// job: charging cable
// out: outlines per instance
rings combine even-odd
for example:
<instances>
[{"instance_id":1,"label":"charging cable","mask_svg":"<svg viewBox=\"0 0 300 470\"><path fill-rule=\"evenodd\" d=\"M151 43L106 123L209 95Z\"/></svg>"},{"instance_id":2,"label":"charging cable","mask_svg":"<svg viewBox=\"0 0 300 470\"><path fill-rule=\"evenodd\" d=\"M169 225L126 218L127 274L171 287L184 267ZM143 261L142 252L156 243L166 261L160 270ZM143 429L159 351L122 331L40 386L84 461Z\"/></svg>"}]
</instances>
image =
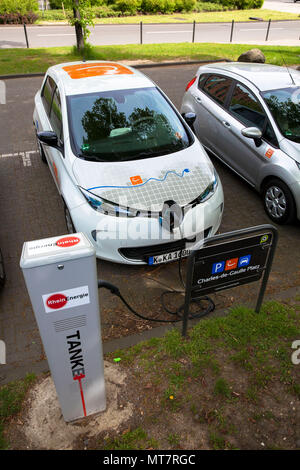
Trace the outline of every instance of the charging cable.
<instances>
[{"instance_id":1,"label":"charging cable","mask_svg":"<svg viewBox=\"0 0 300 470\"><path fill-rule=\"evenodd\" d=\"M182 321L183 317L184 309L184 304L180 305L176 310L170 310L165 304L165 297L169 295L180 294L185 294L185 285L183 279L181 268L182 254L182 248L179 257L178 265L179 271L179 277L184 290L170 290L164 291L161 295L161 302L164 309L168 314L175 315L177 319L169 320L157 319L146 317L140 313L134 310L131 306L122 295L118 287L106 281L99 279L98 282L98 288L104 288L110 291L112 294L117 296L134 315L141 319L148 321L166 323L174 323ZM210 297L204 296L198 299L190 301L200 307L195 313L189 312L188 318L193 319L200 318L207 315L215 309L215 305L213 301ZM208 305L204 310L202 305L203 301L208 303Z\"/></svg>"}]
</instances>

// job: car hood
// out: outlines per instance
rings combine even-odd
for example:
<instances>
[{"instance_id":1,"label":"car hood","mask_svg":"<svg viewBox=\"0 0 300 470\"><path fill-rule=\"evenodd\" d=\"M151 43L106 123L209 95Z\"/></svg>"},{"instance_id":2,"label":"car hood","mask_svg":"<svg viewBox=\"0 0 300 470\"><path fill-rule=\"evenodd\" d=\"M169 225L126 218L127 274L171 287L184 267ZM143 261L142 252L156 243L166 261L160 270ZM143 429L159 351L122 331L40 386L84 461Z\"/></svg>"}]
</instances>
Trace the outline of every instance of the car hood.
<instances>
[{"instance_id":1,"label":"car hood","mask_svg":"<svg viewBox=\"0 0 300 470\"><path fill-rule=\"evenodd\" d=\"M187 205L201 194L214 179L213 165L200 144L196 142L191 146L184 150L169 155L125 162L93 162L77 158L73 165L73 172L79 186L107 200L130 208L142 210L161 211L164 201L173 200L181 206Z\"/></svg>"},{"instance_id":2,"label":"car hood","mask_svg":"<svg viewBox=\"0 0 300 470\"><path fill-rule=\"evenodd\" d=\"M280 142L280 146L283 151L295 160L300 163L300 145L299 143L293 142L285 138Z\"/></svg>"}]
</instances>

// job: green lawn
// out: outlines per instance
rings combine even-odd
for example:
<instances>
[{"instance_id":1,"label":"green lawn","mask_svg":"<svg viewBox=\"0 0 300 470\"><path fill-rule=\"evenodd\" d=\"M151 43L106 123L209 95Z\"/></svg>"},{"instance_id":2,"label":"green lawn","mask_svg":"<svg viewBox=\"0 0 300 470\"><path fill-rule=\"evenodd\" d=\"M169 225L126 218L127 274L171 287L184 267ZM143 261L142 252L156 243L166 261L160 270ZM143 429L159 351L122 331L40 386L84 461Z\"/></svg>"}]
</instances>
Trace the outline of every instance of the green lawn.
<instances>
[{"instance_id":1,"label":"green lawn","mask_svg":"<svg viewBox=\"0 0 300 470\"><path fill-rule=\"evenodd\" d=\"M276 46L257 46L251 45L235 44L183 43L175 44L156 44L136 45L102 46L88 47L85 59L108 60L118 61L127 60L147 60L158 62L177 60L208 60L225 59L236 60L241 53L253 47L258 47L262 50L266 57L266 62L278 65L283 65L283 60L290 65L299 63L300 53L300 47ZM49 66L59 63L80 60L73 47L61 47L59 48L19 49L4 49L0 50L0 75L32 73L45 72Z\"/></svg>"},{"instance_id":2,"label":"green lawn","mask_svg":"<svg viewBox=\"0 0 300 470\"><path fill-rule=\"evenodd\" d=\"M178 13L167 15L144 15L121 17L100 18L96 18L94 23L109 24L123 24L138 23L142 21L145 23L183 23L187 22L190 23L194 21L199 22L231 22L233 18L236 21L249 21L249 17L259 17L266 21L270 19L275 20L292 20L299 19L300 15L289 13L270 10L252 9L250 10L227 11L213 12L191 13L183 13L185 14ZM38 20L37 24L44 24L55 22L50 20L46 21L42 20Z\"/></svg>"}]
</instances>

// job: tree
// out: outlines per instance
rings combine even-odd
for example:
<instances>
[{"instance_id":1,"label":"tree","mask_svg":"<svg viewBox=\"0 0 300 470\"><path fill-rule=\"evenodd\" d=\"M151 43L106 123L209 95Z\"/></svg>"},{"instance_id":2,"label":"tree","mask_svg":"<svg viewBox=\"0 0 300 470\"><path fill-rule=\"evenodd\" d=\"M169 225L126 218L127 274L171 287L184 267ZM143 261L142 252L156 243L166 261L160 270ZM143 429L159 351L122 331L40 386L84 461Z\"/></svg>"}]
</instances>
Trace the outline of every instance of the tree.
<instances>
[{"instance_id":1,"label":"tree","mask_svg":"<svg viewBox=\"0 0 300 470\"><path fill-rule=\"evenodd\" d=\"M85 43L90 33L88 26L94 26L94 15L91 8L90 0L67 0L65 3L68 8L72 9L73 13L73 17L70 17L69 20L70 24L75 27L76 39L77 45L77 49L80 53L84 48Z\"/></svg>"}]
</instances>

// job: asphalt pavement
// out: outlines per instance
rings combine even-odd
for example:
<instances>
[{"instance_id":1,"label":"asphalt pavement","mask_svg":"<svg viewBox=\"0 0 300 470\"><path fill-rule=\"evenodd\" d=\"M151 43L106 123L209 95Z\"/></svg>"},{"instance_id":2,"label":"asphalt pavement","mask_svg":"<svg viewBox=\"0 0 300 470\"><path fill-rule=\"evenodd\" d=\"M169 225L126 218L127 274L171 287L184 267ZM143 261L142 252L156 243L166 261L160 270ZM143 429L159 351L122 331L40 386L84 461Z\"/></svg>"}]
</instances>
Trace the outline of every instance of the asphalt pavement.
<instances>
[{"instance_id":1,"label":"asphalt pavement","mask_svg":"<svg viewBox=\"0 0 300 470\"><path fill-rule=\"evenodd\" d=\"M272 22L268 36L268 41L266 41L268 26L268 22L254 21L253 22L235 23L232 38L232 43L250 44L299 45L300 21L280 21ZM27 27L29 46L33 48L42 47L50 47L71 46L75 44L75 28L67 25L49 25L45 26L33 25ZM127 24L125 25L95 25L91 30L89 42L94 45L140 44L140 24ZM143 44L169 43L192 42L193 38L193 24L178 23L174 24L143 24L142 40ZM208 42L219 43L230 43L232 23L197 23L195 28L194 41L198 43ZM26 48L26 43L23 26L0 26L0 48Z\"/></svg>"},{"instance_id":2,"label":"asphalt pavement","mask_svg":"<svg viewBox=\"0 0 300 470\"><path fill-rule=\"evenodd\" d=\"M0 365L0 384L12 379L23 376L28 372L38 372L49 369L47 363L19 264L23 242L67 233L62 204L47 165L42 163L36 151L32 119L34 95L40 86L42 77L5 80L7 95L6 104L0 104L0 186L1 190L0 207L1 220L0 229L0 245L4 256L7 274L7 283L0 295L0 339L5 341L7 348L7 365ZM154 318L170 319L161 304L161 294L166 289L182 289L178 274L178 263L173 263L156 267L119 265L97 260L98 276L117 285L124 296L136 310L147 316ZM225 210L220 231L224 232L270 222L261 205L260 196L232 172L217 161L213 160L222 181L225 197ZM100 313L104 346L104 350L116 349L124 344L124 338L130 342L134 336L134 342L147 332L156 335L161 331L157 322L147 322L134 317L118 299L102 289L100 293ZM279 228L279 243L267 291L268 296L280 296L299 285L300 265L299 232L300 223ZM166 92L176 107L180 106L185 87L197 69L197 65L157 67L143 70ZM213 295L218 312L235 304L248 303L254 307L258 288L257 282ZM182 295L172 299L172 308L182 303ZM186 267L183 262L183 275Z\"/></svg>"}]
</instances>

